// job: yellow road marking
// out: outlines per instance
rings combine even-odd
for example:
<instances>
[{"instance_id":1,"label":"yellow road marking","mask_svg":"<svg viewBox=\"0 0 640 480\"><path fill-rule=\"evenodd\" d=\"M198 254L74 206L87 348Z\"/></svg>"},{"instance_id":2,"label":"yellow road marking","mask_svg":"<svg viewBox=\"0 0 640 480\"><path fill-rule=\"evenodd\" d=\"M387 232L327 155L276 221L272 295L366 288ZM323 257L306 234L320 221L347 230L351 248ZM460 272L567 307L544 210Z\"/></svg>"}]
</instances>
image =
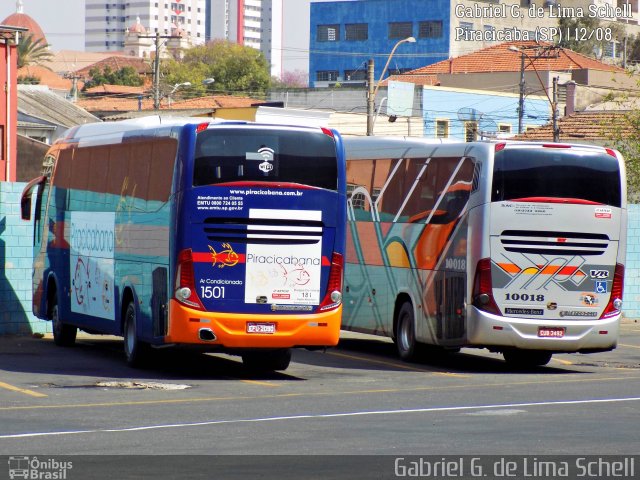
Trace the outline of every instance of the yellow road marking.
<instances>
[{"instance_id":1,"label":"yellow road marking","mask_svg":"<svg viewBox=\"0 0 640 480\"><path fill-rule=\"evenodd\" d=\"M482 388L517 387L528 385L550 384L595 382L640 380L640 376L632 376L596 378L592 379L584 378L549 380L542 382L530 381L494 383L485 383L470 385L451 385L438 387L430 386L406 388L371 389L363 390L341 391L328 391L297 393L274 394L254 396L204 397L176 399L118 402L110 402L75 404L64 404L21 406L0 407L0 411L36 410L111 407L178 404L233 401L316 397L328 397L337 396L407 392L442 391Z\"/></svg>"},{"instance_id":2,"label":"yellow road marking","mask_svg":"<svg viewBox=\"0 0 640 480\"><path fill-rule=\"evenodd\" d=\"M251 380L241 380L242 383L245 383L255 385L270 387L280 387L280 385L266 382Z\"/></svg>"},{"instance_id":3,"label":"yellow road marking","mask_svg":"<svg viewBox=\"0 0 640 480\"><path fill-rule=\"evenodd\" d=\"M557 358L552 358L553 361L560 363L564 365L571 365L575 364L571 361L566 360Z\"/></svg>"},{"instance_id":4,"label":"yellow road marking","mask_svg":"<svg viewBox=\"0 0 640 480\"><path fill-rule=\"evenodd\" d=\"M25 394L31 396L40 398L44 397L48 396L45 394L26 389L24 389L2 382L0 382L0 388L2 388L13 391Z\"/></svg>"},{"instance_id":5,"label":"yellow road marking","mask_svg":"<svg viewBox=\"0 0 640 480\"><path fill-rule=\"evenodd\" d=\"M372 359L355 355L351 355L333 352L326 352L330 355L351 359L366 362L366 363L379 364L393 367L408 370L434 374L435 375L440 375L457 377L464 378L469 377L469 375L458 374L446 372L435 372L422 368L414 367L409 365L393 362Z\"/></svg>"}]
</instances>

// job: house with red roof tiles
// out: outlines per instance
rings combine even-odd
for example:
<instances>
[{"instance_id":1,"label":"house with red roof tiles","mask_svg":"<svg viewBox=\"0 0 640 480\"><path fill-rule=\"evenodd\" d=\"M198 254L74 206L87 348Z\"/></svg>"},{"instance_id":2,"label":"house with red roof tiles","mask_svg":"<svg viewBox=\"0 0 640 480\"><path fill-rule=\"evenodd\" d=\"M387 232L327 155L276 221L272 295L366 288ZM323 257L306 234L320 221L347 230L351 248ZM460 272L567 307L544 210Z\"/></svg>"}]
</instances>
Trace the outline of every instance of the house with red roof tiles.
<instances>
[{"instance_id":1,"label":"house with red roof tiles","mask_svg":"<svg viewBox=\"0 0 640 480\"><path fill-rule=\"evenodd\" d=\"M619 135L623 137L631 137L637 133L627 119L628 111L592 111L578 112L558 119L559 137L560 142L569 143L592 144L611 147L614 139ZM514 138L518 140L537 141L554 141L553 128L550 123L541 127L530 129Z\"/></svg>"},{"instance_id":2,"label":"house with red roof tiles","mask_svg":"<svg viewBox=\"0 0 640 480\"><path fill-rule=\"evenodd\" d=\"M389 80L405 81L421 85L436 85L457 88L470 88L503 92L519 93L521 82L524 86L525 95L538 94L552 96L553 77L559 77L559 84L563 85L572 80L576 85L574 102L575 108L579 110L608 96L613 90L617 91L637 87L637 78L630 77L623 68L596 60L568 49L558 48L552 44L529 41L506 42L467 54L445 60L398 75L391 76ZM561 98L565 93L563 87L559 91Z\"/></svg>"}]
</instances>

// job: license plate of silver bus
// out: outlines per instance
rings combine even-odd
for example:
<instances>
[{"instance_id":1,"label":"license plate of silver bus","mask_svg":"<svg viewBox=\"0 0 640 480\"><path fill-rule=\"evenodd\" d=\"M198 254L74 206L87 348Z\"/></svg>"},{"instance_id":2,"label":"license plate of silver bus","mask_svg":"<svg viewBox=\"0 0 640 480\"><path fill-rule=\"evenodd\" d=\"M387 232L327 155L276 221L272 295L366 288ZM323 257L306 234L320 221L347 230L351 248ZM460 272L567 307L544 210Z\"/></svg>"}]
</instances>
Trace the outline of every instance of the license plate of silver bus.
<instances>
[{"instance_id":1,"label":"license plate of silver bus","mask_svg":"<svg viewBox=\"0 0 640 480\"><path fill-rule=\"evenodd\" d=\"M247 322L246 329L247 333L266 334L274 334L276 331L276 324L272 322Z\"/></svg>"},{"instance_id":2,"label":"license plate of silver bus","mask_svg":"<svg viewBox=\"0 0 640 480\"><path fill-rule=\"evenodd\" d=\"M560 338L564 337L566 328L562 327L538 327L538 337L547 338Z\"/></svg>"}]
</instances>

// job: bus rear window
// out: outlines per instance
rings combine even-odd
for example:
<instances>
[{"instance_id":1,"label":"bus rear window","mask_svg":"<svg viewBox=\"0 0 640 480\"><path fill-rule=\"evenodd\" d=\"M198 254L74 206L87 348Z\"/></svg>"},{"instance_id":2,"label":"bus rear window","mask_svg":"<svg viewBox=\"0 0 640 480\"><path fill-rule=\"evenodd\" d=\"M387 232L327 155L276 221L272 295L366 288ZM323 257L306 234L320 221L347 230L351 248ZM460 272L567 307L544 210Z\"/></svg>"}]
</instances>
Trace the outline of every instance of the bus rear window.
<instances>
[{"instance_id":1,"label":"bus rear window","mask_svg":"<svg viewBox=\"0 0 640 480\"><path fill-rule=\"evenodd\" d=\"M293 130L249 128L223 128L206 130L198 134L195 153L193 186L198 186L234 182L247 182L260 181L278 183L294 183L336 191L338 172L336 146L333 137L320 132Z\"/></svg>"},{"instance_id":2,"label":"bus rear window","mask_svg":"<svg viewBox=\"0 0 640 480\"><path fill-rule=\"evenodd\" d=\"M578 199L616 207L621 207L621 184L618 160L612 156L600 152L569 149L523 148L507 148L495 154L492 194L492 202L535 197L541 197L563 199Z\"/></svg>"}]
</instances>

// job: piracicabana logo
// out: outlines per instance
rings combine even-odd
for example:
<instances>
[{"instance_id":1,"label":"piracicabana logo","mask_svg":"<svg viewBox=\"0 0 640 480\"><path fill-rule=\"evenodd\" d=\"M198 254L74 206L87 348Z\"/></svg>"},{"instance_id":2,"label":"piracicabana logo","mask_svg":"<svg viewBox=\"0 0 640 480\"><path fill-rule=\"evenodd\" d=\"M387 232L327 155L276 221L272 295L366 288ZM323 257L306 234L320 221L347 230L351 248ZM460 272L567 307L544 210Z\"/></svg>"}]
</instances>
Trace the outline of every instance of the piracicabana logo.
<instances>
[{"instance_id":1,"label":"piracicabana logo","mask_svg":"<svg viewBox=\"0 0 640 480\"><path fill-rule=\"evenodd\" d=\"M9 477L11 480L20 478L24 479L41 480L67 480L67 472L73 468L72 462L68 461L61 461L51 458L44 460L38 459L38 457L20 456L10 456L8 461L9 473Z\"/></svg>"}]
</instances>

